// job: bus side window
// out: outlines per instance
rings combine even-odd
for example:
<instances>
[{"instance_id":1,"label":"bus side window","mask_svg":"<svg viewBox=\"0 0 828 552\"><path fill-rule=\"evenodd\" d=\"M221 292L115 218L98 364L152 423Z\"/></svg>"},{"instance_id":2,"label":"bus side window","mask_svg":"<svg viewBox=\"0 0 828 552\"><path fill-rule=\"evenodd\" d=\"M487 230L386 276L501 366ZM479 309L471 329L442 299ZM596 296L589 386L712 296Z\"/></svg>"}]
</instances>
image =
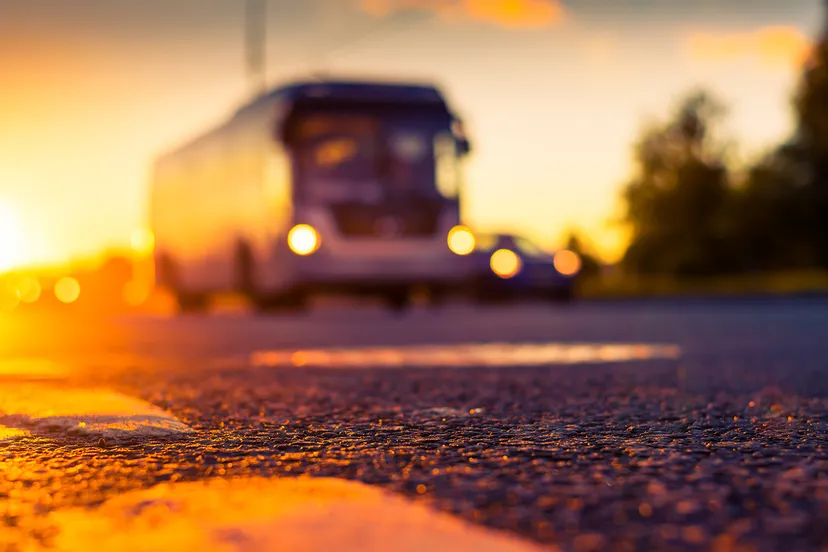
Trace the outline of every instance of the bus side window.
<instances>
[{"instance_id":1,"label":"bus side window","mask_svg":"<svg viewBox=\"0 0 828 552\"><path fill-rule=\"evenodd\" d=\"M263 184L263 190L267 206L268 212L275 216L281 216L287 208L290 200L291 187L290 185L291 169L288 156L277 147L268 150L266 156L265 178Z\"/></svg>"},{"instance_id":2,"label":"bus side window","mask_svg":"<svg viewBox=\"0 0 828 552\"><path fill-rule=\"evenodd\" d=\"M436 136L434 142L434 151L437 189L444 197L452 199L459 195L460 181L460 177L455 138L449 133L441 133Z\"/></svg>"}]
</instances>

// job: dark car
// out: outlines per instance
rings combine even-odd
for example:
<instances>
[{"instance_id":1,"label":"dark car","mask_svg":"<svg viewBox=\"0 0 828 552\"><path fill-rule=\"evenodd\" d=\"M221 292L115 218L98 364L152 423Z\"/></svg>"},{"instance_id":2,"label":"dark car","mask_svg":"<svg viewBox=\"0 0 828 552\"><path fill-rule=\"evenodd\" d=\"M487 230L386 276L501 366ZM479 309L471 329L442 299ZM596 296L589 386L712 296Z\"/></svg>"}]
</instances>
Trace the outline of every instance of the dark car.
<instances>
[{"instance_id":1,"label":"dark car","mask_svg":"<svg viewBox=\"0 0 828 552\"><path fill-rule=\"evenodd\" d=\"M474 268L468 290L478 302L492 302L527 298L547 300L557 302L570 302L574 297L575 281L581 267L581 260L574 252L563 250L552 253L547 252L527 239L519 236L505 234L477 235L477 248L471 255Z\"/></svg>"}]
</instances>

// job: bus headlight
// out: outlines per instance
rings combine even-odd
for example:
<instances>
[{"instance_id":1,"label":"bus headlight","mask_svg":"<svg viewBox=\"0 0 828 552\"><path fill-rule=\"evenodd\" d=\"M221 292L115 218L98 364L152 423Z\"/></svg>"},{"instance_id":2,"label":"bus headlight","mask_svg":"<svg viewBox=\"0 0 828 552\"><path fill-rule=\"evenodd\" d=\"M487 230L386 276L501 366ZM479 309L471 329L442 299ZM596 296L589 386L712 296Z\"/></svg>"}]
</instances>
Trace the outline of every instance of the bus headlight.
<instances>
[{"instance_id":1,"label":"bus headlight","mask_svg":"<svg viewBox=\"0 0 828 552\"><path fill-rule=\"evenodd\" d=\"M476 245L476 241L474 235L469 229L464 226L459 225L452 228L448 234L447 241L449 249L454 253L461 256L467 255L473 252Z\"/></svg>"},{"instance_id":2,"label":"bus headlight","mask_svg":"<svg viewBox=\"0 0 828 552\"><path fill-rule=\"evenodd\" d=\"M574 252L567 250L563 250L558 252L554 255L553 262L555 269L561 274L565 276L574 276L581 270L582 264L580 257Z\"/></svg>"},{"instance_id":3,"label":"bus headlight","mask_svg":"<svg viewBox=\"0 0 828 552\"><path fill-rule=\"evenodd\" d=\"M289 232L287 237L287 241L290 248L295 254L302 256L306 256L315 252L319 247L321 243L321 239L317 231L311 226L307 224L300 224L293 227Z\"/></svg>"},{"instance_id":4,"label":"bus headlight","mask_svg":"<svg viewBox=\"0 0 828 552\"><path fill-rule=\"evenodd\" d=\"M519 256L509 249L499 249L493 253L490 259L490 268L497 276L503 279L508 279L517 275L522 270L522 262Z\"/></svg>"}]
</instances>

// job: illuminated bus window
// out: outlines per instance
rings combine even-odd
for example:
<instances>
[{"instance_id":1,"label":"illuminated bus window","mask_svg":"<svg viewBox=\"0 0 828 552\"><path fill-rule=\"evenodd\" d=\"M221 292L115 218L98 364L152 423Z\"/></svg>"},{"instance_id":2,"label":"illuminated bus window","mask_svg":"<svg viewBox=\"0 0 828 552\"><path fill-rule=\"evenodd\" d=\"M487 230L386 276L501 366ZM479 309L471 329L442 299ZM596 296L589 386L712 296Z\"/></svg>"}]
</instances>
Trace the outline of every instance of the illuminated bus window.
<instances>
[{"instance_id":1,"label":"illuminated bus window","mask_svg":"<svg viewBox=\"0 0 828 552\"><path fill-rule=\"evenodd\" d=\"M265 169L265 177L263 183L263 190L264 199L271 216L278 217L282 216L287 212L289 208L291 184L291 168L285 155L279 152L271 152L267 154Z\"/></svg>"},{"instance_id":2,"label":"illuminated bus window","mask_svg":"<svg viewBox=\"0 0 828 552\"><path fill-rule=\"evenodd\" d=\"M384 162L384 176L388 185L398 190L408 192L426 187L432 188L434 179L434 166L431 158L430 143L430 138L422 132L416 129L398 127L392 129L388 142L388 150L385 155Z\"/></svg>"},{"instance_id":3,"label":"illuminated bus window","mask_svg":"<svg viewBox=\"0 0 828 552\"><path fill-rule=\"evenodd\" d=\"M394 135L391 140L392 149L395 156L406 163L415 164L423 161L428 152L427 148L427 144L420 135L410 132L401 132Z\"/></svg>"},{"instance_id":4,"label":"illuminated bus window","mask_svg":"<svg viewBox=\"0 0 828 552\"><path fill-rule=\"evenodd\" d=\"M376 136L352 133L348 135L331 136L317 139L312 143L303 144L298 147L302 174L308 179L333 179L347 182L362 179L376 178L378 171L379 144Z\"/></svg>"},{"instance_id":5,"label":"illuminated bus window","mask_svg":"<svg viewBox=\"0 0 828 552\"><path fill-rule=\"evenodd\" d=\"M315 151L315 162L317 166L329 168L340 165L354 157L357 152L357 144L353 139L347 138L340 138L324 142L317 147Z\"/></svg>"},{"instance_id":6,"label":"illuminated bus window","mask_svg":"<svg viewBox=\"0 0 828 552\"><path fill-rule=\"evenodd\" d=\"M458 160L455 141L452 135L448 133L442 133L435 138L434 145L436 177L437 190L446 198L454 198L459 195L460 181L460 176L458 164Z\"/></svg>"}]
</instances>

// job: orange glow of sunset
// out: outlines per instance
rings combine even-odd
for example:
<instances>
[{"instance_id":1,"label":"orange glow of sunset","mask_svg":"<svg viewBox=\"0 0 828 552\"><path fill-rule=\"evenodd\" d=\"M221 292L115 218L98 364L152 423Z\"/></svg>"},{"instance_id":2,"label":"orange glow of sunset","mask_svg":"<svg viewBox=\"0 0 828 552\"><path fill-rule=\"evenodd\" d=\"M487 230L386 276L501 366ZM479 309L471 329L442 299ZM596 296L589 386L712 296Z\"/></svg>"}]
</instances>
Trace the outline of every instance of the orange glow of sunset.
<instances>
[{"instance_id":1,"label":"orange glow of sunset","mask_svg":"<svg viewBox=\"0 0 828 552\"><path fill-rule=\"evenodd\" d=\"M4 203L0 203L0 273L16 267L24 261L23 237L21 227L20 220L15 210L11 205Z\"/></svg>"},{"instance_id":2,"label":"orange glow of sunset","mask_svg":"<svg viewBox=\"0 0 828 552\"><path fill-rule=\"evenodd\" d=\"M147 228L139 228L133 232L130 240L130 244L133 250L133 252L139 255L148 255L152 253L155 241L153 232Z\"/></svg>"},{"instance_id":3,"label":"orange glow of sunset","mask_svg":"<svg viewBox=\"0 0 828 552\"><path fill-rule=\"evenodd\" d=\"M383 16L395 11L412 9L432 11L447 19L468 19L497 25L506 28L545 28L559 21L564 15L563 7L559 3L546 0L361 0L360 7L368 13L378 16Z\"/></svg>"},{"instance_id":4,"label":"orange glow of sunset","mask_svg":"<svg viewBox=\"0 0 828 552\"><path fill-rule=\"evenodd\" d=\"M301 2L269 2L265 85L274 87L315 72L337 78L375 78L437 83L465 123L474 147L464 167L463 223L475 232L519 232L552 251L563 246L567 229L578 228L596 255L609 262L619 259L626 245L626 230L617 226L619 191L633 170L632 150L642 119L666 116L683 92L701 85L722 97L729 106L728 133L747 152L764 151L794 131L789 100L823 11L822 0L785 3L680 2L524 0L309 0ZM0 271L94 258L109 250L123 250L140 259L150 259L154 241L147 215L152 165L157 156L217 123L249 100L245 58L244 2L204 1L126 2L39 0L32 2L0 2L0 48L11 53L0 72ZM138 284L126 294L138 298Z\"/></svg>"},{"instance_id":5,"label":"orange glow of sunset","mask_svg":"<svg viewBox=\"0 0 828 552\"><path fill-rule=\"evenodd\" d=\"M750 57L757 58L764 66L776 66L780 65L799 66L803 64L812 48L809 38L796 28L784 26L761 27L751 32L721 34L700 32L690 35L687 41L687 47L691 55L700 59L715 60L723 60Z\"/></svg>"}]
</instances>

